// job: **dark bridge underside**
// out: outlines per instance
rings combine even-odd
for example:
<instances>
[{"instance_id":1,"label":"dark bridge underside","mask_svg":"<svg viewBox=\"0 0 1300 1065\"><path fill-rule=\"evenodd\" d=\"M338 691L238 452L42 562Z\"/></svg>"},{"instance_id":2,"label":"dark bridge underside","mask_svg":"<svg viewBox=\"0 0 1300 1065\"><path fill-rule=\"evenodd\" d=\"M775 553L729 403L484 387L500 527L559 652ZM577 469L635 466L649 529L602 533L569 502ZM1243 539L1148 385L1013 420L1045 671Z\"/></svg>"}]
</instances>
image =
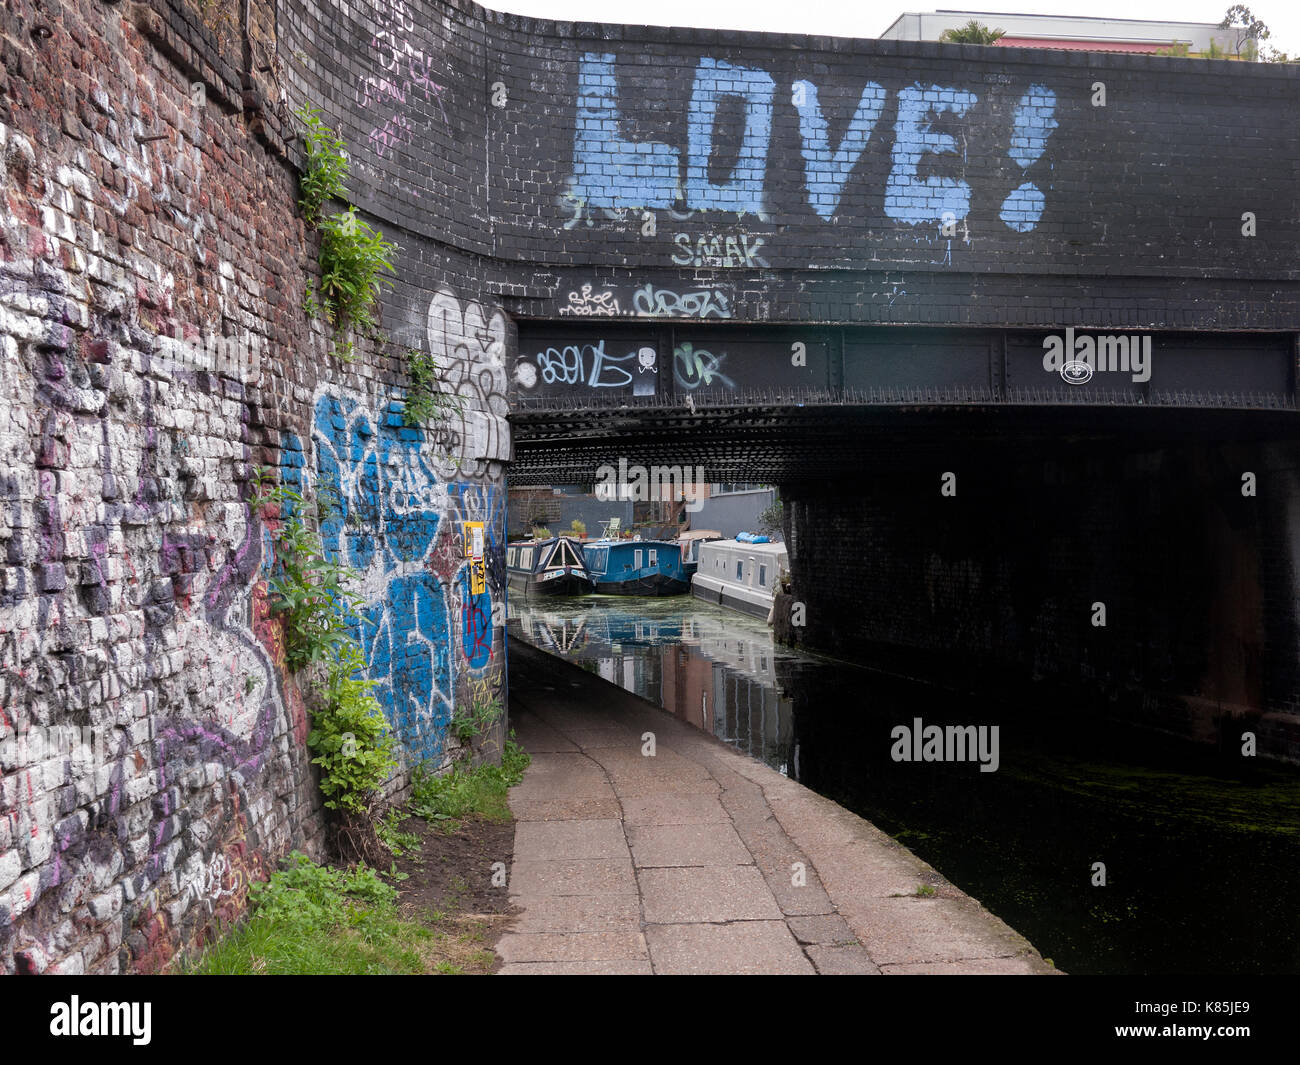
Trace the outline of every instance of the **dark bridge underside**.
<instances>
[{"instance_id":1,"label":"dark bridge underside","mask_svg":"<svg viewBox=\"0 0 1300 1065\"><path fill-rule=\"evenodd\" d=\"M907 398L870 393L792 397L764 394L609 400L557 407L557 401L525 401L511 415L515 453L509 476L512 484L591 484L601 465L702 466L705 480L783 483L848 479L883 462L921 463L961 457L976 449L1014 446L1040 450L1080 448L1111 452L1130 452L1168 443L1300 439L1300 413L1288 398L1193 393L1111 398L1104 407L1064 389L1018 394L999 404L936 390Z\"/></svg>"}]
</instances>

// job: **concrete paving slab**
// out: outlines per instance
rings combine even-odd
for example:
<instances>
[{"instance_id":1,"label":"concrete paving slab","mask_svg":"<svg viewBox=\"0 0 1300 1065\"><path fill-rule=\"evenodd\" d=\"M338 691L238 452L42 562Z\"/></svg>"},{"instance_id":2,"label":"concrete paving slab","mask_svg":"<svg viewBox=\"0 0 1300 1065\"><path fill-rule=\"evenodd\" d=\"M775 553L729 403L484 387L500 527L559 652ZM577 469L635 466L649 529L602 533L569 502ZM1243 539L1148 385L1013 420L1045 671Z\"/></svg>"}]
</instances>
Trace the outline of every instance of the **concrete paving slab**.
<instances>
[{"instance_id":1,"label":"concrete paving slab","mask_svg":"<svg viewBox=\"0 0 1300 1065\"><path fill-rule=\"evenodd\" d=\"M712 974L735 975L784 974L815 974L815 969L799 947L783 921L747 921L730 924L666 924L649 926L646 931L653 968L657 974Z\"/></svg>"},{"instance_id":2,"label":"concrete paving slab","mask_svg":"<svg viewBox=\"0 0 1300 1065\"><path fill-rule=\"evenodd\" d=\"M754 866L730 866L725 867L657 868L639 870L638 881L644 904L643 912L646 924L669 924L758 920L781 920L783 916L759 871Z\"/></svg>"},{"instance_id":3,"label":"concrete paving slab","mask_svg":"<svg viewBox=\"0 0 1300 1065\"><path fill-rule=\"evenodd\" d=\"M852 931L842 917L837 914L810 916L787 916L787 923L795 937L803 945L828 945L835 946L856 944L856 939Z\"/></svg>"},{"instance_id":4,"label":"concrete paving slab","mask_svg":"<svg viewBox=\"0 0 1300 1065\"><path fill-rule=\"evenodd\" d=\"M657 825L689 825L723 823L730 823L727 812L716 798L704 795L683 795L669 794L628 797L621 800L626 826Z\"/></svg>"},{"instance_id":5,"label":"concrete paving slab","mask_svg":"<svg viewBox=\"0 0 1300 1065\"><path fill-rule=\"evenodd\" d=\"M1044 965L1035 958L1029 957L991 958L963 959L946 962L941 962L882 965L879 969L883 975L1040 975L1044 973Z\"/></svg>"},{"instance_id":6,"label":"concrete paving slab","mask_svg":"<svg viewBox=\"0 0 1300 1065\"><path fill-rule=\"evenodd\" d=\"M634 932L597 932L527 933L507 932L499 941L494 949L506 964L524 962L589 961L619 961L644 959L648 957L645 936L639 930Z\"/></svg>"},{"instance_id":7,"label":"concrete paving slab","mask_svg":"<svg viewBox=\"0 0 1300 1065\"><path fill-rule=\"evenodd\" d=\"M636 895L638 890L630 859L583 859L546 861L517 860L513 863L509 880L509 889L512 894L529 895Z\"/></svg>"},{"instance_id":8,"label":"concrete paving slab","mask_svg":"<svg viewBox=\"0 0 1300 1065\"><path fill-rule=\"evenodd\" d=\"M1005 935L998 929L990 915L970 899L904 897L893 899L854 899L841 903L840 910L861 943L879 966L904 963L953 961L966 958L990 958L1015 956L1025 947L1023 939L1004 926Z\"/></svg>"},{"instance_id":9,"label":"concrete paving slab","mask_svg":"<svg viewBox=\"0 0 1300 1065\"><path fill-rule=\"evenodd\" d=\"M521 911L511 920L510 931L523 933L569 932L576 933L599 932L635 932L641 930L641 904L638 894L559 896L553 895L511 895L510 902Z\"/></svg>"},{"instance_id":10,"label":"concrete paving slab","mask_svg":"<svg viewBox=\"0 0 1300 1065\"><path fill-rule=\"evenodd\" d=\"M860 946L837 946L813 945L806 948L807 955L821 975L879 975L881 971L874 963L866 950Z\"/></svg>"},{"instance_id":11,"label":"concrete paving slab","mask_svg":"<svg viewBox=\"0 0 1300 1065\"><path fill-rule=\"evenodd\" d=\"M673 825L629 826L627 831L634 864L638 867L720 866L753 864L753 858L729 823L699 825Z\"/></svg>"},{"instance_id":12,"label":"concrete paving slab","mask_svg":"<svg viewBox=\"0 0 1300 1065\"><path fill-rule=\"evenodd\" d=\"M571 730L564 733L575 745L585 751L608 748L619 749L627 748L639 750L642 743L641 734L633 730L621 727L605 727Z\"/></svg>"},{"instance_id":13,"label":"concrete paving slab","mask_svg":"<svg viewBox=\"0 0 1300 1065\"><path fill-rule=\"evenodd\" d=\"M497 975L652 975L653 971L649 960L627 960L623 961L589 962L551 962L517 963L503 966Z\"/></svg>"},{"instance_id":14,"label":"concrete paving slab","mask_svg":"<svg viewBox=\"0 0 1300 1065\"><path fill-rule=\"evenodd\" d=\"M934 869L858 816L631 695L575 669L552 662L529 647L519 657L533 661L521 701L536 713L521 715L522 734L539 745L523 783L510 791L510 805L518 823L510 889L519 910L508 933L506 974L640 972L655 972L992 973L1054 973L1022 937L936 873ZM656 734L656 758L639 753L643 731ZM916 898L917 884L936 886L935 898ZM805 885L791 883L795 862L803 863ZM538 671L557 679L539 684Z\"/></svg>"},{"instance_id":15,"label":"concrete paving slab","mask_svg":"<svg viewBox=\"0 0 1300 1065\"><path fill-rule=\"evenodd\" d=\"M716 781L709 777L682 776L669 771L646 770L639 772L627 770L613 779L614 790L620 799L644 797L654 795L697 795L715 797L719 794L720 788Z\"/></svg>"},{"instance_id":16,"label":"concrete paving slab","mask_svg":"<svg viewBox=\"0 0 1300 1065\"><path fill-rule=\"evenodd\" d=\"M633 775L649 771L702 780L714 780L708 769L692 760L684 757L667 747L657 747L654 756L643 755L639 745L634 749L620 747L598 748L586 752L591 759L601 765L613 779L617 780L620 776Z\"/></svg>"},{"instance_id":17,"label":"concrete paving slab","mask_svg":"<svg viewBox=\"0 0 1300 1065\"><path fill-rule=\"evenodd\" d=\"M539 860L617 858L627 858L629 853L621 819L612 818L541 822L535 821L517 822L513 855L516 860Z\"/></svg>"},{"instance_id":18,"label":"concrete paving slab","mask_svg":"<svg viewBox=\"0 0 1300 1065\"><path fill-rule=\"evenodd\" d=\"M524 798L517 794L517 789L511 789L509 796L509 807L517 821L545 821L591 819L607 819L621 815L621 805L616 797L597 799L580 799L576 800L560 799Z\"/></svg>"}]
</instances>

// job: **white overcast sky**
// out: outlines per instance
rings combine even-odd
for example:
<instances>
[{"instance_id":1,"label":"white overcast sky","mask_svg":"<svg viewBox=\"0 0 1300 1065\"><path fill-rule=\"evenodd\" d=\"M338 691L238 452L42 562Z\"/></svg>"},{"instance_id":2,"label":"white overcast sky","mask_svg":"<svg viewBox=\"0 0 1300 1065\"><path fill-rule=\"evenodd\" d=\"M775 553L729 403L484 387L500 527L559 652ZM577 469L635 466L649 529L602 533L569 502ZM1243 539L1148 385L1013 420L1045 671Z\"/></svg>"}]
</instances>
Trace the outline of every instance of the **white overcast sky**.
<instances>
[{"instance_id":1,"label":"white overcast sky","mask_svg":"<svg viewBox=\"0 0 1300 1065\"><path fill-rule=\"evenodd\" d=\"M880 4L879 0L709 0L658 0L654 4L625 0L488 0L486 6L519 14L565 20L664 25L700 26L876 38L902 13L959 10L1001 13L1080 15L1117 18L1220 23L1233 0L1097 0L1065 2L1054 0L971 2L916 3L911 0ZM1294 57L1300 50L1300 5L1294 0L1263 0L1245 5L1272 30L1268 44ZM996 19L981 18L985 23L996 27Z\"/></svg>"}]
</instances>

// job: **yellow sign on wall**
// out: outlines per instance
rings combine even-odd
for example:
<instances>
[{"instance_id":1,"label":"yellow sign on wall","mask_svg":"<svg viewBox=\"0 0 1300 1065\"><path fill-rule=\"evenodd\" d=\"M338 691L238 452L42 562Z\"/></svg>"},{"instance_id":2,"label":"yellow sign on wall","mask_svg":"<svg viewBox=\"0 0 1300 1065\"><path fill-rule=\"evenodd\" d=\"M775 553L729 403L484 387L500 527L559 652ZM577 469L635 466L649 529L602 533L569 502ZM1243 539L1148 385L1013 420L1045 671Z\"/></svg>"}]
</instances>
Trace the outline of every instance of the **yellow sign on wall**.
<instances>
[{"instance_id":1,"label":"yellow sign on wall","mask_svg":"<svg viewBox=\"0 0 1300 1065\"><path fill-rule=\"evenodd\" d=\"M484 529L484 522L466 522L462 524L466 558L470 558L471 595L483 594L486 590L486 575Z\"/></svg>"}]
</instances>

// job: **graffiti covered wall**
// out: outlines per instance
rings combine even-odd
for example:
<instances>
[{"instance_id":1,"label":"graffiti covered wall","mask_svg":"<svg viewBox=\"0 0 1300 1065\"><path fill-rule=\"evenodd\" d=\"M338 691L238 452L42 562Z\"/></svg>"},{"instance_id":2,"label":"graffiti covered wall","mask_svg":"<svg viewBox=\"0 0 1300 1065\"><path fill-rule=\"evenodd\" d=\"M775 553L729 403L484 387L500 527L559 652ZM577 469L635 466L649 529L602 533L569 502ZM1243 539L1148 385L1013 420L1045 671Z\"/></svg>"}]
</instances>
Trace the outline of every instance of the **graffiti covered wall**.
<instances>
[{"instance_id":1,"label":"graffiti covered wall","mask_svg":"<svg viewBox=\"0 0 1300 1065\"><path fill-rule=\"evenodd\" d=\"M504 314L440 288L428 306L427 347L443 369L443 393L456 405L447 424L433 433L406 425L400 400L354 393L328 384L319 386L313 408L312 436L319 490L328 491L340 504L322 528L327 553L360 573L363 599L357 631L380 701L410 760L440 763L446 753L446 726L455 710L458 687L466 699L467 677L479 682L474 688L504 702L504 579L505 491L502 472L509 455L509 431L504 419L506 328ZM484 523L488 579L485 592L473 594L464 535L465 522Z\"/></svg>"},{"instance_id":2,"label":"graffiti covered wall","mask_svg":"<svg viewBox=\"0 0 1300 1065\"><path fill-rule=\"evenodd\" d=\"M456 747L446 725L462 708L505 698L504 605L505 468L511 454L505 394L514 333L501 309L472 295L481 291L472 262L382 217L376 224L400 245L398 289L384 301L384 327L402 342L396 353L361 342L351 365L330 356L325 329L302 310L316 250L300 218L288 106L319 94L284 77L272 6L250 6L250 50L217 5L188 8L187 38L154 21L148 4L120 8L88 1L63 5L63 21L51 25L37 5L19 2L0 13L8 45L0 74L0 743L0 973L153 972L202 945L243 913L249 888L293 848L321 856L324 816L306 741L310 714L267 603L277 513L254 502L255 471L340 504L321 530L328 552L358 570L358 629L383 711L400 740L401 765L388 790L399 793L415 764L444 765ZM450 81L436 51L402 42L412 14L398 2L368 32L370 68L353 103L365 130L339 124L363 151L384 160L442 110ZM413 348L431 355L441 370L442 413L427 427L405 424L406 355ZM463 523L484 524L487 586L472 588Z\"/></svg>"}]
</instances>

